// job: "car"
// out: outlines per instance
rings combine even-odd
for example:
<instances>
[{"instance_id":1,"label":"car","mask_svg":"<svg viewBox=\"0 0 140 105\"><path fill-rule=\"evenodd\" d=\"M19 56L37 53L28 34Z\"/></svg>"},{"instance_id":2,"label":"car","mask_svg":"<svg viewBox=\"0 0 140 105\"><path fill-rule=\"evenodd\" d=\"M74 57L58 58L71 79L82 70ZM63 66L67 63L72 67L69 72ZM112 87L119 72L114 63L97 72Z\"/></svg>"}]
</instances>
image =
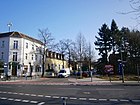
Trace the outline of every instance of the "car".
<instances>
[{"instance_id":1,"label":"car","mask_svg":"<svg viewBox=\"0 0 140 105\"><path fill-rule=\"evenodd\" d=\"M65 78L70 76L70 70L68 69L61 69L58 74L58 77L64 77Z\"/></svg>"}]
</instances>

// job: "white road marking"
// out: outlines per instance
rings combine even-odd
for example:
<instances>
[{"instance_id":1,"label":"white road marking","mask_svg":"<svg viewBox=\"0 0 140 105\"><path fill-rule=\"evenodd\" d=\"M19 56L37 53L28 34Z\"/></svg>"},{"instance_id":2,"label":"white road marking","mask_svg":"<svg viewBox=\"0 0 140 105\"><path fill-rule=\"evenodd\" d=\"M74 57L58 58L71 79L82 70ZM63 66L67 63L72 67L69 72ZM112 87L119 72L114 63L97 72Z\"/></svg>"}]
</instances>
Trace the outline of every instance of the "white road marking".
<instances>
[{"instance_id":1,"label":"white road marking","mask_svg":"<svg viewBox=\"0 0 140 105\"><path fill-rule=\"evenodd\" d=\"M120 99L121 102L129 102L129 100L124 99Z\"/></svg>"},{"instance_id":2,"label":"white road marking","mask_svg":"<svg viewBox=\"0 0 140 105\"><path fill-rule=\"evenodd\" d=\"M87 98L79 98L79 100L87 100Z\"/></svg>"},{"instance_id":3,"label":"white road marking","mask_svg":"<svg viewBox=\"0 0 140 105\"><path fill-rule=\"evenodd\" d=\"M26 102L25 103L29 102L29 100L22 100L22 102Z\"/></svg>"},{"instance_id":4,"label":"white road marking","mask_svg":"<svg viewBox=\"0 0 140 105\"><path fill-rule=\"evenodd\" d=\"M4 92L2 93L6 93L8 92Z\"/></svg>"},{"instance_id":5,"label":"white road marking","mask_svg":"<svg viewBox=\"0 0 140 105\"><path fill-rule=\"evenodd\" d=\"M19 93L19 95L24 95L24 93Z\"/></svg>"},{"instance_id":6,"label":"white road marking","mask_svg":"<svg viewBox=\"0 0 140 105\"><path fill-rule=\"evenodd\" d=\"M7 100L11 101L15 99L12 98L8 98Z\"/></svg>"},{"instance_id":7,"label":"white road marking","mask_svg":"<svg viewBox=\"0 0 140 105\"><path fill-rule=\"evenodd\" d=\"M45 97L42 95L36 95L39 97Z\"/></svg>"},{"instance_id":8,"label":"white road marking","mask_svg":"<svg viewBox=\"0 0 140 105\"><path fill-rule=\"evenodd\" d=\"M8 92L8 94L11 94L13 92Z\"/></svg>"},{"instance_id":9,"label":"white road marking","mask_svg":"<svg viewBox=\"0 0 140 105\"><path fill-rule=\"evenodd\" d=\"M117 102L119 100L117 99L109 99L109 101L113 101Z\"/></svg>"},{"instance_id":10,"label":"white road marking","mask_svg":"<svg viewBox=\"0 0 140 105\"><path fill-rule=\"evenodd\" d=\"M54 96L51 98L61 98L58 96Z\"/></svg>"},{"instance_id":11,"label":"white road marking","mask_svg":"<svg viewBox=\"0 0 140 105\"><path fill-rule=\"evenodd\" d=\"M30 101L30 103L34 103L35 104L39 102L37 101Z\"/></svg>"},{"instance_id":12,"label":"white road marking","mask_svg":"<svg viewBox=\"0 0 140 105\"><path fill-rule=\"evenodd\" d=\"M14 99L14 101L18 101L17 102L21 101L21 99Z\"/></svg>"},{"instance_id":13,"label":"white road marking","mask_svg":"<svg viewBox=\"0 0 140 105\"><path fill-rule=\"evenodd\" d=\"M32 94L30 95L32 96L36 96L38 95Z\"/></svg>"},{"instance_id":14,"label":"white road marking","mask_svg":"<svg viewBox=\"0 0 140 105\"><path fill-rule=\"evenodd\" d=\"M78 98L74 97L70 97L71 100L76 100Z\"/></svg>"},{"instance_id":15,"label":"white road marking","mask_svg":"<svg viewBox=\"0 0 140 105\"><path fill-rule=\"evenodd\" d=\"M15 92L14 92L13 94L19 94Z\"/></svg>"},{"instance_id":16,"label":"white road marking","mask_svg":"<svg viewBox=\"0 0 140 105\"><path fill-rule=\"evenodd\" d=\"M4 97L1 97L2 100L6 100L8 98Z\"/></svg>"},{"instance_id":17,"label":"white road marking","mask_svg":"<svg viewBox=\"0 0 140 105\"><path fill-rule=\"evenodd\" d=\"M89 100L90 100L93 101L91 100L95 101L98 99L93 98L89 98Z\"/></svg>"},{"instance_id":18,"label":"white road marking","mask_svg":"<svg viewBox=\"0 0 140 105\"><path fill-rule=\"evenodd\" d=\"M97 99L100 101L107 101L107 99Z\"/></svg>"},{"instance_id":19,"label":"white road marking","mask_svg":"<svg viewBox=\"0 0 140 105\"><path fill-rule=\"evenodd\" d=\"M24 94L28 96L31 94Z\"/></svg>"},{"instance_id":20,"label":"white road marking","mask_svg":"<svg viewBox=\"0 0 140 105\"><path fill-rule=\"evenodd\" d=\"M64 99L68 99L68 97L61 97L61 99L66 98Z\"/></svg>"},{"instance_id":21,"label":"white road marking","mask_svg":"<svg viewBox=\"0 0 140 105\"><path fill-rule=\"evenodd\" d=\"M36 105L41 105L45 104L45 102L41 102Z\"/></svg>"},{"instance_id":22,"label":"white road marking","mask_svg":"<svg viewBox=\"0 0 140 105\"><path fill-rule=\"evenodd\" d=\"M51 96L44 96L47 98L51 98Z\"/></svg>"}]
</instances>

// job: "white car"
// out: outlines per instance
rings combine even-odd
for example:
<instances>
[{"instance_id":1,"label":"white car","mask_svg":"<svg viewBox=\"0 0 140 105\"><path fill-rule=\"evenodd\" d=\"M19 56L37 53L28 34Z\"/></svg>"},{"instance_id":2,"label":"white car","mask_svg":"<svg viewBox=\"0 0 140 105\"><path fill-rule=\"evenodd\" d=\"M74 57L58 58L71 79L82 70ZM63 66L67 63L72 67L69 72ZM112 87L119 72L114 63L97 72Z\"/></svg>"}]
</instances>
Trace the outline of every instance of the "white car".
<instances>
[{"instance_id":1,"label":"white car","mask_svg":"<svg viewBox=\"0 0 140 105\"><path fill-rule=\"evenodd\" d=\"M70 76L70 70L68 69L63 69L59 71L58 76L59 77L64 77L65 78Z\"/></svg>"}]
</instances>

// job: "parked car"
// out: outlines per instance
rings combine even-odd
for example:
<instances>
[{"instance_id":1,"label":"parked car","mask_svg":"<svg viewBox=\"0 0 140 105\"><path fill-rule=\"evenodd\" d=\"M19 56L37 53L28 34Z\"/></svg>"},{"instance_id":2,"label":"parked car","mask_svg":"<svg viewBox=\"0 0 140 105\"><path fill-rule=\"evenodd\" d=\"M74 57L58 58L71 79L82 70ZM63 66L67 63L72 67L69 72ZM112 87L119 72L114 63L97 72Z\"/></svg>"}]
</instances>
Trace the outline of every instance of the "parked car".
<instances>
[{"instance_id":1,"label":"parked car","mask_svg":"<svg viewBox=\"0 0 140 105\"><path fill-rule=\"evenodd\" d=\"M65 78L70 76L70 70L68 69L63 69L59 71L58 76L59 77L64 77Z\"/></svg>"}]
</instances>

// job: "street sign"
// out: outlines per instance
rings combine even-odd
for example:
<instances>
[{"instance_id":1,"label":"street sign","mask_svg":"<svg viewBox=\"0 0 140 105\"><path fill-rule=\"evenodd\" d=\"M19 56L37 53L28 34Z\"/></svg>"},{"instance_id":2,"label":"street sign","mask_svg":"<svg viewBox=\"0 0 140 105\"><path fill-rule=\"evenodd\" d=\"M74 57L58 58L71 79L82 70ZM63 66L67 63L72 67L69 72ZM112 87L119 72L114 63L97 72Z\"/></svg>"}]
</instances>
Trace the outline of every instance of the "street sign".
<instances>
[{"instance_id":1,"label":"street sign","mask_svg":"<svg viewBox=\"0 0 140 105\"><path fill-rule=\"evenodd\" d=\"M105 72L108 73L112 73L110 74L114 73L114 71L113 67L114 69L113 65L105 65Z\"/></svg>"}]
</instances>

